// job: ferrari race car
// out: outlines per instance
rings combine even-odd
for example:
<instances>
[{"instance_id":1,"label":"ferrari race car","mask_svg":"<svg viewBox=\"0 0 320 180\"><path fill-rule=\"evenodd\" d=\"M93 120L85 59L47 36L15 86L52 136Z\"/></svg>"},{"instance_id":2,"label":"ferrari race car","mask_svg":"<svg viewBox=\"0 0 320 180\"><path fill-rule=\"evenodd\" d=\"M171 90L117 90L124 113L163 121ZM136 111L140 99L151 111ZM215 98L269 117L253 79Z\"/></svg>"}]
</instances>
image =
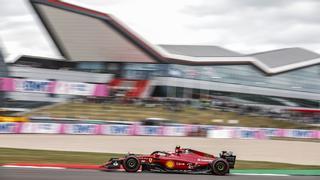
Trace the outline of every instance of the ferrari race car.
<instances>
[{"instance_id":1,"label":"ferrari race car","mask_svg":"<svg viewBox=\"0 0 320 180\"><path fill-rule=\"evenodd\" d=\"M175 152L155 151L148 155L141 155L129 154L122 158L112 158L101 167L107 170L116 170L123 169L127 172L136 172L139 170L143 171L177 173L209 174L220 175L225 175L229 173L229 170L234 168L236 159L236 156L231 153L233 152L222 151L219 157L209 154L191 149L185 148L181 148L177 145Z\"/></svg>"}]
</instances>

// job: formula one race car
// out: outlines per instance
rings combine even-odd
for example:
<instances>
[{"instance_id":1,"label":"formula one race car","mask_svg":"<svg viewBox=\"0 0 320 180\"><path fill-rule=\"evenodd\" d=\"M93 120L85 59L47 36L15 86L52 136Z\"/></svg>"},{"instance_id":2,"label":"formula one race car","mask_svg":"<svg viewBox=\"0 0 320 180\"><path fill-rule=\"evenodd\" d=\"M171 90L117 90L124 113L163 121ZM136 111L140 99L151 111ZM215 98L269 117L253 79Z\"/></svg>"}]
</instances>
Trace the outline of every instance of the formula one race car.
<instances>
[{"instance_id":1,"label":"formula one race car","mask_svg":"<svg viewBox=\"0 0 320 180\"><path fill-rule=\"evenodd\" d=\"M112 158L101 167L107 170L116 170L123 169L127 172L137 172L138 170L156 172L165 172L182 173L205 174L224 175L229 173L229 170L234 168L236 159L236 156L230 152L222 151L219 157L209 154L191 149L184 148L180 148L180 146L176 146L175 152L155 151L149 155L141 155L129 154L122 158Z\"/></svg>"}]
</instances>

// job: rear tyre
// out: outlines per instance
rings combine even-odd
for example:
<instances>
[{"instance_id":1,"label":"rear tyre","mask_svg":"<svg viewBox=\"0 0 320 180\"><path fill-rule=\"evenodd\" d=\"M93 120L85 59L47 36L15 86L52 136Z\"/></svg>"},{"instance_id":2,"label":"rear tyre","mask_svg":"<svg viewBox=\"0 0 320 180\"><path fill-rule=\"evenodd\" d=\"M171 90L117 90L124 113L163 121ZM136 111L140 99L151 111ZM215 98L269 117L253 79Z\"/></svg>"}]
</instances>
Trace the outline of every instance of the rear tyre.
<instances>
[{"instance_id":1,"label":"rear tyre","mask_svg":"<svg viewBox=\"0 0 320 180\"><path fill-rule=\"evenodd\" d=\"M225 159L219 158L215 160L214 160L211 165L212 170L213 174L222 176L228 173L229 173L229 166L228 162Z\"/></svg>"},{"instance_id":2,"label":"rear tyre","mask_svg":"<svg viewBox=\"0 0 320 180\"><path fill-rule=\"evenodd\" d=\"M137 172L139 169L141 164L138 158L134 156L128 156L123 162L123 168L124 168L126 172Z\"/></svg>"}]
</instances>

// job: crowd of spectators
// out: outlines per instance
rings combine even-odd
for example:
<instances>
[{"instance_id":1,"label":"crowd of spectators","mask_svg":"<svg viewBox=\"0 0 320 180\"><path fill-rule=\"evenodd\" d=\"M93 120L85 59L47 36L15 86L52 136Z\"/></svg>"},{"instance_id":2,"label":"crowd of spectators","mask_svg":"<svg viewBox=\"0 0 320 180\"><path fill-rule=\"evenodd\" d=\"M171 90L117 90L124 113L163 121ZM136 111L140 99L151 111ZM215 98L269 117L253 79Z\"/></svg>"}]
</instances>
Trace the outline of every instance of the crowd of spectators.
<instances>
[{"instance_id":1,"label":"crowd of spectators","mask_svg":"<svg viewBox=\"0 0 320 180\"><path fill-rule=\"evenodd\" d=\"M142 98L132 98L118 97L96 98L78 98L74 100L78 101L82 101L94 103L119 104L134 104L140 106L147 107L151 108L160 106L169 111L176 112L180 111L184 111L185 107L191 107L195 108L199 110L209 110L213 108L225 112L236 112L239 116L243 115L252 116L258 116L269 117L274 119L291 121L299 123L320 123L320 112L306 112L296 111L292 108L287 106L277 106L261 104L248 104L236 102L231 99L227 97L219 96L221 97L217 97L209 99L195 99L173 98L162 98L158 97Z\"/></svg>"}]
</instances>

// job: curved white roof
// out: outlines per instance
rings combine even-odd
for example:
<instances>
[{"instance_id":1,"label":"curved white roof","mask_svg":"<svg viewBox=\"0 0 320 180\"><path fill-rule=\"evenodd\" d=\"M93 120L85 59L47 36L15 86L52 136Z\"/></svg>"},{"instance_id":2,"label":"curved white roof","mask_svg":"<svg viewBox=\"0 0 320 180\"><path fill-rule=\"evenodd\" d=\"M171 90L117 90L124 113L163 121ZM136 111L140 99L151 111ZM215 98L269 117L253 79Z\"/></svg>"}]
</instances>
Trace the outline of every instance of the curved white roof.
<instances>
[{"instance_id":1,"label":"curved white roof","mask_svg":"<svg viewBox=\"0 0 320 180\"><path fill-rule=\"evenodd\" d=\"M219 47L215 46L177 45L165 45L155 46L145 40L115 18L112 15L95 11L56 0L30 0L34 8L63 56L68 60L75 61L97 61L120 62L166 63L190 64L197 65L226 64L251 64L268 74L275 74L320 63L320 55L316 53L300 48L290 48L264 52L249 55L245 55Z\"/></svg>"}]
</instances>

